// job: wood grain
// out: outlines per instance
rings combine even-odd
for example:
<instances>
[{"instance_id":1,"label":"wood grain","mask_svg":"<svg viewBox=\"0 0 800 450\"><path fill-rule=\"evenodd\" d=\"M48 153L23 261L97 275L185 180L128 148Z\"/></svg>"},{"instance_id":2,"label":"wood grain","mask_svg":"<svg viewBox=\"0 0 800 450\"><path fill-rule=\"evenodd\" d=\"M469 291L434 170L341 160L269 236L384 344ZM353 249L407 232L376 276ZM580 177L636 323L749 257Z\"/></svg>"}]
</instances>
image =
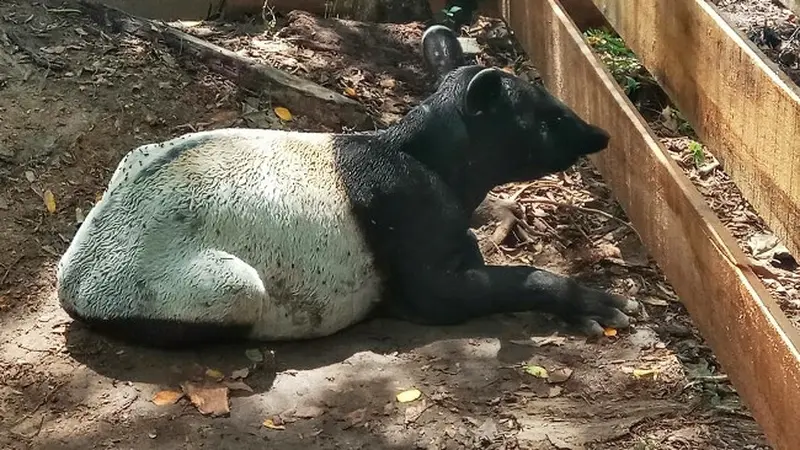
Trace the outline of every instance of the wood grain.
<instances>
[{"instance_id":1,"label":"wood grain","mask_svg":"<svg viewBox=\"0 0 800 450\"><path fill-rule=\"evenodd\" d=\"M643 1L639 0L592 0L669 95L754 208L792 253L800 256L800 122L800 92L792 81L736 30L721 17L715 7L704 0Z\"/></svg>"},{"instance_id":2,"label":"wood grain","mask_svg":"<svg viewBox=\"0 0 800 450\"><path fill-rule=\"evenodd\" d=\"M627 213L644 243L667 276L739 392L776 450L796 449L800 434L797 422L800 415L800 337L747 264L747 259L733 238L660 143L586 43L557 0L503 0L504 16L538 67L547 86L584 118L607 129L612 136L610 148L592 159ZM666 3L636 0L642 4Z\"/></svg>"}]
</instances>

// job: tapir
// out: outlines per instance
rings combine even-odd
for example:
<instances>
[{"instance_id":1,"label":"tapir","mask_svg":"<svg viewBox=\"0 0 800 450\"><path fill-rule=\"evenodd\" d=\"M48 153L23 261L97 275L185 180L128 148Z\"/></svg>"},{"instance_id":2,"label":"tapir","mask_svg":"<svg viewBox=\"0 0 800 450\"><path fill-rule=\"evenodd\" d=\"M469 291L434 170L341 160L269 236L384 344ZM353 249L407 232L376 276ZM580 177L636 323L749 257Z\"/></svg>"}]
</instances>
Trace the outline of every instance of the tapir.
<instances>
[{"instance_id":1,"label":"tapir","mask_svg":"<svg viewBox=\"0 0 800 450\"><path fill-rule=\"evenodd\" d=\"M581 157L604 150L611 140L607 131L588 123L539 84L530 83L500 69L465 63L456 36L446 27L435 25L424 32L421 54L438 78L435 91L394 125L377 131L339 134L260 129L229 128L195 132L130 150L119 162L100 201L91 209L57 265L57 292L61 307L74 319L103 334L149 346L169 347L237 340L277 341L322 338L376 315L433 326L453 325L491 314L533 311L549 313L592 334L606 327L625 328L640 305L634 300L582 285L574 279L535 267L486 265L469 225L470 216L492 188L510 182L527 181L571 168Z\"/></svg>"}]
</instances>

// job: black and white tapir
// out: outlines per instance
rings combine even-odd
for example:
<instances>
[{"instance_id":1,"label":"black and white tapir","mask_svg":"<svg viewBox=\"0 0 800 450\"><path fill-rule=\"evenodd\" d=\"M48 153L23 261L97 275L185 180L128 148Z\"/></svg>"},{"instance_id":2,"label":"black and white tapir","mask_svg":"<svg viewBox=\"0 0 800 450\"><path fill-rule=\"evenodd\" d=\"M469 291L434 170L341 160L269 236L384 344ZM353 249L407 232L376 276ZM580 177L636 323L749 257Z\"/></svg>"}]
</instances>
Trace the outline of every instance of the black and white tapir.
<instances>
[{"instance_id":1,"label":"black and white tapir","mask_svg":"<svg viewBox=\"0 0 800 450\"><path fill-rule=\"evenodd\" d=\"M101 201L92 208L57 266L59 303L71 317L101 332L143 344L160 347L241 339L288 340L324 337L375 314L431 325L453 324L495 313L537 310L553 314L594 334L606 326L626 328L639 303L578 284L575 280L529 266L486 266L468 224L472 213L491 188L507 182L529 180L571 167L580 157L605 149L610 135L583 120L544 89L497 69L461 64L462 55L455 35L444 26L433 26L424 33L422 48L427 64L440 75L437 90L399 122L383 130L356 134L334 134L255 129L223 129L193 133L131 150L118 164Z\"/></svg>"}]
</instances>

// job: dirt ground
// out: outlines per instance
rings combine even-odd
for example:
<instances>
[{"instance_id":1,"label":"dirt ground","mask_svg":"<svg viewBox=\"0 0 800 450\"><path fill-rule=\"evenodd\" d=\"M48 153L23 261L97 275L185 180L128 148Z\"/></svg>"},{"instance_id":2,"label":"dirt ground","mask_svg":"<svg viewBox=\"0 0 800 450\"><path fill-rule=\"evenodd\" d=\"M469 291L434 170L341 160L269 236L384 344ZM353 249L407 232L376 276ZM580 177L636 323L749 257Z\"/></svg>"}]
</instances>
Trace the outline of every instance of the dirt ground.
<instances>
[{"instance_id":1,"label":"dirt ground","mask_svg":"<svg viewBox=\"0 0 800 450\"><path fill-rule=\"evenodd\" d=\"M275 117L273 100L245 90L159 45L101 28L68 5L50 9L28 0L6 0L0 7L0 272L0 449L175 449L184 448L459 449L768 449L766 443L660 271L648 256L607 187L588 164L531 184L501 187L496 193L514 198L524 209L531 233L525 243L513 235L498 247L485 246L488 261L537 264L640 299L647 312L631 331L593 341L567 334L549 319L531 313L492 317L455 327L431 328L384 320L371 321L325 339L276 345L251 344L171 352L131 347L99 337L74 323L58 308L54 288L54 265L124 154L134 146L193 130L237 126L339 131L304 119L302 111L291 111L295 119L286 123ZM295 14L271 24L204 24L188 31L230 49L257 58L360 100L382 122L393 122L432 90L417 49L423 25L361 26ZM229 416L205 417L185 398L170 405L155 405L154 394L192 380L213 383L218 374L241 379L254 392L232 391ZM482 20L468 32L476 36L485 51L476 58L533 78L532 70L499 22ZM742 240L751 239L754 220L735 197L724 197L709 187L708 198L719 204L718 213L744 214ZM423 393L419 400L399 404L394 395L414 387ZM528 373L525 367L542 366L552 374L548 381ZM698 180L725 176L718 170L696 174ZM57 210L49 214L45 204L52 192ZM478 230L485 244L495 225ZM675 141L676 158L686 157L681 141Z\"/></svg>"}]
</instances>

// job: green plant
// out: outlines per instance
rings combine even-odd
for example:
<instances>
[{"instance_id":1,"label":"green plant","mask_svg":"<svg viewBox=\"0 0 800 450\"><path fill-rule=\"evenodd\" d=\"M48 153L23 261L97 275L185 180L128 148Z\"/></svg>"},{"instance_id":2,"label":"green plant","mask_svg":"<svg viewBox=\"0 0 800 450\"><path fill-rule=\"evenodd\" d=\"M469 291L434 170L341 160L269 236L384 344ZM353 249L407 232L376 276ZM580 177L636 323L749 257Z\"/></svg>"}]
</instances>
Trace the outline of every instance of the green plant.
<instances>
[{"instance_id":1,"label":"green plant","mask_svg":"<svg viewBox=\"0 0 800 450\"><path fill-rule=\"evenodd\" d=\"M643 67L634 53L625 44L621 37L605 29L590 29L585 32L586 40L595 51L628 96L638 91L646 77Z\"/></svg>"},{"instance_id":2,"label":"green plant","mask_svg":"<svg viewBox=\"0 0 800 450\"><path fill-rule=\"evenodd\" d=\"M440 13L442 16L442 23L452 29L457 30L463 25L471 21L474 13L478 6L478 3L483 0L448 0Z\"/></svg>"},{"instance_id":3,"label":"green plant","mask_svg":"<svg viewBox=\"0 0 800 450\"><path fill-rule=\"evenodd\" d=\"M703 164L705 160L704 145L694 140L690 140L688 144L688 148L691 153L695 166L699 168Z\"/></svg>"}]
</instances>

